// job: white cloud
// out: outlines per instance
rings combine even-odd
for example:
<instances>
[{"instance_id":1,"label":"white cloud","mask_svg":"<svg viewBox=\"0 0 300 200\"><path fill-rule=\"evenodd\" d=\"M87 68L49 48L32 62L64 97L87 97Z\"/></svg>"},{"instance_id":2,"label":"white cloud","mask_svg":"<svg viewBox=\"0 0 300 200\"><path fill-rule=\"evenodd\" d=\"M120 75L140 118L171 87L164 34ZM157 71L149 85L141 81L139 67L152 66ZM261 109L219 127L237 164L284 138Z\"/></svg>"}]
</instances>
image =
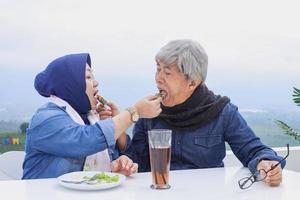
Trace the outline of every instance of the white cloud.
<instances>
[{"instance_id":1,"label":"white cloud","mask_svg":"<svg viewBox=\"0 0 300 200\"><path fill-rule=\"evenodd\" d=\"M45 66L53 59L68 53L81 52L90 52L95 67L110 74L116 73L129 74L133 72L137 74L148 74L153 72L154 62L154 56L158 49L168 41L175 38L191 38L199 41L205 48L209 54L210 64L238 73L245 70L249 73L265 73L281 74L284 68L285 73L300 75L299 61L300 43L300 28L297 24L300 17L297 1L284 1L256 0L248 1L230 0L226 1L206 0L189 0L185 1L163 0L141 1L137 0L119 1L110 1L88 0L84 2L71 0L53 0L45 1L31 0L22 2L18 1L7 0L0 3L1 44L0 51L1 62L0 67L14 66L18 68L41 68Z\"/></svg>"}]
</instances>

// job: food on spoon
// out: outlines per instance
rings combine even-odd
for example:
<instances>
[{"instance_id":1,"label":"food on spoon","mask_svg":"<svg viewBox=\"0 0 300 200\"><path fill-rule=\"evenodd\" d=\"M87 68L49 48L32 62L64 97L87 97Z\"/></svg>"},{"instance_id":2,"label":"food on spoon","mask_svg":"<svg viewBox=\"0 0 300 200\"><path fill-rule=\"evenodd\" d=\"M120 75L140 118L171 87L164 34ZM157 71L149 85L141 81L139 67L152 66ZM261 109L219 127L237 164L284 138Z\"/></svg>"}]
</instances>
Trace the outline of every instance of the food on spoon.
<instances>
[{"instance_id":1,"label":"food on spoon","mask_svg":"<svg viewBox=\"0 0 300 200\"><path fill-rule=\"evenodd\" d=\"M106 110L111 110L110 106L106 104L108 104L108 102L103 96L99 95L96 96L96 97L99 103L97 106L98 109L101 104Z\"/></svg>"},{"instance_id":2,"label":"food on spoon","mask_svg":"<svg viewBox=\"0 0 300 200\"><path fill-rule=\"evenodd\" d=\"M163 100L166 96L166 92L162 90L160 90L159 93L158 93L154 96L161 97Z\"/></svg>"},{"instance_id":3,"label":"food on spoon","mask_svg":"<svg viewBox=\"0 0 300 200\"><path fill-rule=\"evenodd\" d=\"M100 95L97 95L97 100L103 105L105 105L109 102L105 99L104 98L104 97Z\"/></svg>"}]
</instances>

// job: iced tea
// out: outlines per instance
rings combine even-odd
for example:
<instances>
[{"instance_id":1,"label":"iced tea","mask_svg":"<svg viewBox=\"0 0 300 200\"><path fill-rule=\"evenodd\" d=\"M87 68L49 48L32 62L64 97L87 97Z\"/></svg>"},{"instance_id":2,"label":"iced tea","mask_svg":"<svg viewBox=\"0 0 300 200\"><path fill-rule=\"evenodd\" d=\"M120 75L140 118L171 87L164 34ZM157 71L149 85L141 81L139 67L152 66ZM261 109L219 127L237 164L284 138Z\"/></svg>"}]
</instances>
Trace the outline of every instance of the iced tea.
<instances>
[{"instance_id":1,"label":"iced tea","mask_svg":"<svg viewBox=\"0 0 300 200\"><path fill-rule=\"evenodd\" d=\"M156 148L150 148L150 157L152 176L152 180L155 188L164 188L168 187L169 183L169 172L170 166L171 152L171 148L169 147L161 147Z\"/></svg>"},{"instance_id":2,"label":"iced tea","mask_svg":"<svg viewBox=\"0 0 300 200\"><path fill-rule=\"evenodd\" d=\"M152 183L151 188L156 189L166 189L170 188L169 181L170 159L171 161L171 142L172 132L171 130L161 129L156 129L148 131L149 146L150 158L151 169L152 175Z\"/></svg>"}]
</instances>

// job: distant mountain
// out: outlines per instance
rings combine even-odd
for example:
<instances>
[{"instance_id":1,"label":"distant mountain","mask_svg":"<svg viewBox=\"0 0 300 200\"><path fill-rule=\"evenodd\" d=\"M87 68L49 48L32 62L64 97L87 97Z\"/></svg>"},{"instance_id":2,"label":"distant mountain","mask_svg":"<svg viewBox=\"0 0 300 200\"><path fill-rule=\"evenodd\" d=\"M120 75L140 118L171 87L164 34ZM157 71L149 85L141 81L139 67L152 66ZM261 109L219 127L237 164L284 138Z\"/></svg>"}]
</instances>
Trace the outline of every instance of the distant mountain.
<instances>
[{"instance_id":1,"label":"distant mountain","mask_svg":"<svg viewBox=\"0 0 300 200\"><path fill-rule=\"evenodd\" d=\"M287 135L274 123L275 119L285 121L295 129L300 131L300 112L295 111L293 112L275 111L259 110L253 111L255 110L244 110L242 109L241 113L244 118L248 124L253 130L257 136L261 138L262 142L269 146L276 147L280 147L285 146L288 142L292 146L300 146L300 142L295 140L290 136Z\"/></svg>"},{"instance_id":2,"label":"distant mountain","mask_svg":"<svg viewBox=\"0 0 300 200\"><path fill-rule=\"evenodd\" d=\"M262 140L264 142L272 146L283 146L287 143L294 145L300 145L292 138L284 134L275 124L273 120L278 119L286 122L296 130L300 130L300 110L291 99L292 91L292 86L300 85L299 81L283 77L279 85L277 80L266 79L269 77L262 77L255 79L250 79L247 77L227 77L220 73L210 74L207 80L208 87L217 94L225 95L229 96L232 102L239 106L241 113L249 125ZM47 101L36 92L33 85L34 76L42 69L16 68L11 67L9 68L1 68L0 77L0 132L7 131L18 131L19 127L22 122L29 122L37 108ZM119 110L123 110L143 97L156 93L157 89L155 85L154 74L138 75L131 73L124 76L109 74L104 71L99 70L96 76L99 83L99 90L101 94L111 101L118 105ZM131 135L132 126L127 132Z\"/></svg>"},{"instance_id":3,"label":"distant mountain","mask_svg":"<svg viewBox=\"0 0 300 200\"><path fill-rule=\"evenodd\" d=\"M282 79L279 85L277 80L268 80L264 77L253 80L245 80L241 77L224 77L222 73L212 71L206 82L208 86L215 94L219 94L229 96L232 102L242 108L252 107L256 108L254 111L278 109L291 111L297 109L291 99L292 91L292 86L300 85L296 80ZM46 100L37 93L34 88L34 81L35 75L43 68L22 68L18 66L8 68L4 67L0 67L0 120L8 121L13 120L28 121L39 106L41 106ZM121 110L133 104L138 100L146 96L157 93L157 89L155 83L154 74L143 74L127 73L126 76L110 74L104 71L97 70L95 76L99 82L99 92L109 100L114 102Z\"/></svg>"},{"instance_id":4,"label":"distant mountain","mask_svg":"<svg viewBox=\"0 0 300 200\"><path fill-rule=\"evenodd\" d=\"M15 121L0 121L0 133L7 132L19 132L20 130L19 128L21 123L23 122Z\"/></svg>"},{"instance_id":5,"label":"distant mountain","mask_svg":"<svg viewBox=\"0 0 300 200\"><path fill-rule=\"evenodd\" d=\"M240 112L249 124L254 125L262 125L266 127L271 126L271 127L276 126L274 122L276 120L281 120L286 122L292 126L296 129L300 129L300 108L298 112L298 110L293 111L273 110L268 110L248 109L240 109Z\"/></svg>"},{"instance_id":6,"label":"distant mountain","mask_svg":"<svg viewBox=\"0 0 300 200\"><path fill-rule=\"evenodd\" d=\"M275 118L286 122L292 126L295 130L300 130L300 112L293 112L273 111L253 109L240 109L241 114L247 122L256 135L261 138L262 142L269 146L274 147L280 147L285 146L288 142L292 146L300 146L300 142L295 140L291 137L283 133L283 131L279 128L277 126L274 122ZM5 132L18 132L20 124L25 121L17 120L11 120L7 121L1 120L0 123L0 133ZM126 131L131 137L132 135L133 125Z\"/></svg>"}]
</instances>

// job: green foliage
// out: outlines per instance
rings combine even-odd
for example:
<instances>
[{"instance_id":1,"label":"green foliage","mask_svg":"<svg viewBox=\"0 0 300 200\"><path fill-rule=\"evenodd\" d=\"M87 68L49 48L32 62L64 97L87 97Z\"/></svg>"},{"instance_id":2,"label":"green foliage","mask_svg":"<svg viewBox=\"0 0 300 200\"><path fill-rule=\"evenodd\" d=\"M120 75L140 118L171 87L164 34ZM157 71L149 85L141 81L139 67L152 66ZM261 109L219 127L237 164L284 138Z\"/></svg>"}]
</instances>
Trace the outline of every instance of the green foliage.
<instances>
[{"instance_id":1,"label":"green foliage","mask_svg":"<svg viewBox=\"0 0 300 200\"><path fill-rule=\"evenodd\" d=\"M29 123L28 122L23 122L20 126L21 133L25 134L26 132L27 127L28 129Z\"/></svg>"},{"instance_id":2,"label":"green foliage","mask_svg":"<svg viewBox=\"0 0 300 200\"><path fill-rule=\"evenodd\" d=\"M300 141L300 133L297 132L288 125L285 123L279 120L275 120L275 122L279 128L280 127L283 131L284 130L286 134L295 138L295 139Z\"/></svg>"},{"instance_id":3,"label":"green foliage","mask_svg":"<svg viewBox=\"0 0 300 200\"><path fill-rule=\"evenodd\" d=\"M294 97L293 100L297 105L298 106L300 106L300 90L299 89L294 87L293 96Z\"/></svg>"},{"instance_id":4,"label":"green foliage","mask_svg":"<svg viewBox=\"0 0 300 200\"><path fill-rule=\"evenodd\" d=\"M279 120L275 120L275 122L279 128L280 127L287 135L294 137L296 141L297 140L300 141L300 133L296 131L287 124L284 122ZM293 87L294 91L293 89L293 94L292 96L294 97L293 100L297 105L298 106L300 106L300 90L297 88Z\"/></svg>"}]
</instances>

